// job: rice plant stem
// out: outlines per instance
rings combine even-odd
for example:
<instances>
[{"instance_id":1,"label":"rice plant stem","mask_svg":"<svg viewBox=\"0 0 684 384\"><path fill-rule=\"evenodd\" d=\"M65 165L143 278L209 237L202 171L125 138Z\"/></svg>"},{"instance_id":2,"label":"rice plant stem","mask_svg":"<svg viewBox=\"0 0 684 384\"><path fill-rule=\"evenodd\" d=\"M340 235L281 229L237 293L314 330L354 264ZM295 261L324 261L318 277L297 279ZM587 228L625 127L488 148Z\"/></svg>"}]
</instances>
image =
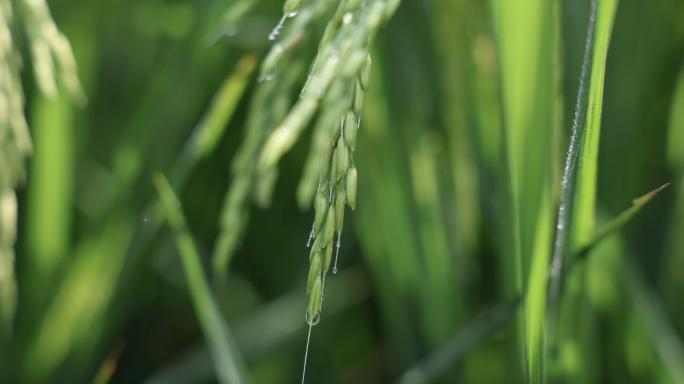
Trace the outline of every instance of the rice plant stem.
<instances>
[{"instance_id":1,"label":"rice plant stem","mask_svg":"<svg viewBox=\"0 0 684 384\"><path fill-rule=\"evenodd\" d=\"M584 95L587 89L587 76L590 66L594 35L597 4L597 0L592 0L583 61L580 78L580 82L572 128L572 133L566 158L561 187L561 193L556 236L550 269L547 310L547 335L553 335L556 308L561 287L563 260L566 249L570 223L571 219L572 202L574 191L573 174L579 153L579 146L580 136L583 132L582 118L585 101ZM546 337L547 353L548 353L549 342L553 337Z\"/></svg>"}]
</instances>

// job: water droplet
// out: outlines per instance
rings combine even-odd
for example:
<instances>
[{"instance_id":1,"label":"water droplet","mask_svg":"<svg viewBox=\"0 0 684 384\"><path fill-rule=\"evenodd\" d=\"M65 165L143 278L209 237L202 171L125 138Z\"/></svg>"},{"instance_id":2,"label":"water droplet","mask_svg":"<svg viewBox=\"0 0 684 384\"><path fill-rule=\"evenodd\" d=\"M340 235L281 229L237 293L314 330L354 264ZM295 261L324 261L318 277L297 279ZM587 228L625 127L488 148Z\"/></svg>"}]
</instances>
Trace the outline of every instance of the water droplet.
<instances>
[{"instance_id":1,"label":"water droplet","mask_svg":"<svg viewBox=\"0 0 684 384\"><path fill-rule=\"evenodd\" d=\"M298 8L296 8L296 9L289 13L287 15L288 18L291 18L297 15L298 11Z\"/></svg>"},{"instance_id":2,"label":"water droplet","mask_svg":"<svg viewBox=\"0 0 684 384\"><path fill-rule=\"evenodd\" d=\"M276 76L277 75L277 71L272 71L274 72L267 73L263 74L265 73L260 74L258 78L257 77L257 82L260 83L264 81L269 81L273 80Z\"/></svg>"},{"instance_id":3,"label":"water droplet","mask_svg":"<svg viewBox=\"0 0 684 384\"><path fill-rule=\"evenodd\" d=\"M311 320L311 317L308 311L307 311L305 315L305 319L310 326L317 325L320 320L320 313L317 313Z\"/></svg>"},{"instance_id":4,"label":"water droplet","mask_svg":"<svg viewBox=\"0 0 684 384\"><path fill-rule=\"evenodd\" d=\"M352 21L353 17L353 14L351 12L347 12L343 17L343 22L344 24L348 24Z\"/></svg>"},{"instance_id":5,"label":"water droplet","mask_svg":"<svg viewBox=\"0 0 684 384\"><path fill-rule=\"evenodd\" d=\"M336 274L337 272L337 266L336 268L339 253L340 245L341 247L340 239L341 233L339 233L338 236L338 238L336 246L337 250L336 251L334 268L333 269L333 273Z\"/></svg>"},{"instance_id":6,"label":"water droplet","mask_svg":"<svg viewBox=\"0 0 684 384\"><path fill-rule=\"evenodd\" d=\"M269 40L275 40L276 36L280 33L280 29L282 29L284 22L288 15L286 14L285 13L279 22L273 30L269 36Z\"/></svg>"}]
</instances>

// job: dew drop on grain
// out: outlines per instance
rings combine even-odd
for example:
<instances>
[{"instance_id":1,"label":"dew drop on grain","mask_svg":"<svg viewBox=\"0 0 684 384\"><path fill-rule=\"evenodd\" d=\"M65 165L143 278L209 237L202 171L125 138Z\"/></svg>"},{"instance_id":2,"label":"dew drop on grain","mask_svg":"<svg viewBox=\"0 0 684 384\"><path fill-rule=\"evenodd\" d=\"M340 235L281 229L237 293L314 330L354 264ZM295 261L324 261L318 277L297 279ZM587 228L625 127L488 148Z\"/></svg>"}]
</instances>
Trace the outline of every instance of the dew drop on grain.
<instances>
[{"instance_id":1,"label":"dew drop on grain","mask_svg":"<svg viewBox=\"0 0 684 384\"><path fill-rule=\"evenodd\" d=\"M320 314L318 312L311 320L311 317L307 310L305 315L305 319L308 324L312 326L317 324L319 322L320 318Z\"/></svg>"}]
</instances>

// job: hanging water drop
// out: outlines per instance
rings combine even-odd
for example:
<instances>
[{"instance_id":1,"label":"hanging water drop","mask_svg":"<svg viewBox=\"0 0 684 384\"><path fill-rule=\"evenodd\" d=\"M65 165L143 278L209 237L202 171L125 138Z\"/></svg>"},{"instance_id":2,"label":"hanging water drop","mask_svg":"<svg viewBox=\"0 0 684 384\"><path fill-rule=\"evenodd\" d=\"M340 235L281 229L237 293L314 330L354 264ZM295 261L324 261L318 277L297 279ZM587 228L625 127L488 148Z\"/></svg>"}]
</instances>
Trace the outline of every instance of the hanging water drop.
<instances>
[{"instance_id":1,"label":"hanging water drop","mask_svg":"<svg viewBox=\"0 0 684 384\"><path fill-rule=\"evenodd\" d=\"M263 81L267 81L267 82L272 80L276 77L277 73L277 71L272 71L274 72L264 73L260 74L257 79L257 80L258 83L262 83Z\"/></svg>"},{"instance_id":2,"label":"hanging water drop","mask_svg":"<svg viewBox=\"0 0 684 384\"><path fill-rule=\"evenodd\" d=\"M286 0L286 1L283 7L283 16L278 24L269 36L269 40L274 40L279 33L281 28L283 27L284 22L286 18L291 18L297 15L299 6L301 0Z\"/></svg>"},{"instance_id":3,"label":"hanging water drop","mask_svg":"<svg viewBox=\"0 0 684 384\"><path fill-rule=\"evenodd\" d=\"M341 245L340 240L340 234L338 234L338 239L336 245L337 250L336 251L335 262L333 270L333 273L336 274L337 272L337 267L336 267L339 251Z\"/></svg>"},{"instance_id":4,"label":"hanging water drop","mask_svg":"<svg viewBox=\"0 0 684 384\"><path fill-rule=\"evenodd\" d=\"M287 14L284 14L278 23L269 36L269 40L275 40L276 36L280 33L280 28L281 30L283 26L286 18L287 18Z\"/></svg>"},{"instance_id":5,"label":"hanging water drop","mask_svg":"<svg viewBox=\"0 0 684 384\"><path fill-rule=\"evenodd\" d=\"M320 313L316 313L316 315L312 319L308 311L307 311L305 315L305 319L310 326L317 325L320 319Z\"/></svg>"}]
</instances>

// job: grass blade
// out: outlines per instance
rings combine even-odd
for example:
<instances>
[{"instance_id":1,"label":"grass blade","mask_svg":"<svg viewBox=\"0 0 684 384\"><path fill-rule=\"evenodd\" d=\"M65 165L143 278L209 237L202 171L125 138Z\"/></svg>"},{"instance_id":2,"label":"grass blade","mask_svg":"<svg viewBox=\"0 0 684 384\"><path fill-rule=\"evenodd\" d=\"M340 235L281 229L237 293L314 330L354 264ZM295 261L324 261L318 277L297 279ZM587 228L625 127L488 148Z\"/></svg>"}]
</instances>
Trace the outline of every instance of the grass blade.
<instances>
[{"instance_id":1,"label":"grass blade","mask_svg":"<svg viewBox=\"0 0 684 384\"><path fill-rule=\"evenodd\" d=\"M397 382L400 384L406 384L425 383L433 381L437 376L463 357L466 353L492 331L506 322L518 307L520 300L516 300L513 302L502 304L488 311L483 317L476 320L445 343L437 350L433 352L423 360L416 365L405 372Z\"/></svg>"},{"instance_id":2,"label":"grass blade","mask_svg":"<svg viewBox=\"0 0 684 384\"><path fill-rule=\"evenodd\" d=\"M74 200L75 168L75 143L73 103L67 98L51 101L39 95L34 100L35 105L30 120L35 142L35 154L30 166L31 182L36 186L28 192L28 220L36 224L28 227L27 236L28 252L37 270L33 271L38 279L51 279L55 270L63 264L71 245L68 240L72 224L71 204Z\"/></svg>"},{"instance_id":3,"label":"grass blade","mask_svg":"<svg viewBox=\"0 0 684 384\"><path fill-rule=\"evenodd\" d=\"M507 239L503 241L501 267L504 280L504 295L511 299L513 295L521 297L518 343L518 355L511 359L522 361L523 371L515 376L524 376L525 382L544 382L544 315L546 279L545 269L549 259L552 236L546 227L552 225L555 202L552 196L554 175L557 171L550 159L556 159L556 140L560 127L560 11L560 1L517 0L495 2L494 14L501 81L503 140L502 190L506 191L503 223L502 228Z\"/></svg>"},{"instance_id":4,"label":"grass blade","mask_svg":"<svg viewBox=\"0 0 684 384\"><path fill-rule=\"evenodd\" d=\"M176 161L172 170L171 179L174 184L184 181L194 167L198 160L212 153L227 128L235 110L249 82L250 75L257 64L260 55L257 50L246 54L238 61L233 72L225 78L212 98L210 106L193 131L189 140L187 140L182 154Z\"/></svg>"},{"instance_id":5,"label":"grass blade","mask_svg":"<svg viewBox=\"0 0 684 384\"><path fill-rule=\"evenodd\" d=\"M662 186L652 191L645 195L633 200L633 206L624 211L610 221L598 230L585 245L581 247L577 254L577 259L581 259L587 256L593 247L608 235L621 227L629 221L638 212L657 194L671 184L667 183Z\"/></svg>"},{"instance_id":6,"label":"grass blade","mask_svg":"<svg viewBox=\"0 0 684 384\"><path fill-rule=\"evenodd\" d=\"M603 89L607 52L618 0L602 0L599 4L596 0L592 1L579 89L569 148L567 154L561 188L561 198L558 216L557 230L549 281L547 308L547 354L554 354L556 345L555 323L563 276L563 264L568 261L569 253L574 247L573 241L579 241L590 236L592 231L595 212L595 199L598 146ZM577 228L572 228L574 222L578 223ZM587 101L584 93L589 92Z\"/></svg>"},{"instance_id":7,"label":"grass blade","mask_svg":"<svg viewBox=\"0 0 684 384\"><path fill-rule=\"evenodd\" d=\"M301 295L301 290L298 288L277 298L236 319L233 326L235 337L240 350L245 357L258 359L272 352L288 342L300 342L302 333L309 325L302 321L301 308L308 304L308 297ZM369 278L360 268L344 269L337 274L335 279L329 279L326 283L326 295L331 299L326 305L326 319L342 315L347 311L369 299L372 293ZM204 383L210 381L214 376L208 351L204 343L191 348L176 360L148 377L143 384L184 384L190 382ZM279 319L275 323L272 319Z\"/></svg>"},{"instance_id":8,"label":"grass blade","mask_svg":"<svg viewBox=\"0 0 684 384\"><path fill-rule=\"evenodd\" d=\"M578 95L569 147L566 159L562 182L557 228L554 250L550 272L547 312L547 322L553 322L555 313L555 306L559 295L563 257L565 250L568 231L566 227L570 220L568 213L572 207L574 187L574 172L579 149L577 142L584 124L581 120L581 116L586 109L584 98L586 90L586 80L588 67L590 63L590 53L593 43L596 12L596 0L592 0L590 19L588 29Z\"/></svg>"},{"instance_id":9,"label":"grass blade","mask_svg":"<svg viewBox=\"0 0 684 384\"><path fill-rule=\"evenodd\" d=\"M291 92L304 69L303 66L292 66L287 72L271 81L262 83L257 86L252 97L245 125L245 137L232 162L232 178L230 186L225 195L220 217L220 230L215 242L212 257L212 266L214 277L218 282L224 280L234 251L238 245L248 223L252 192L258 176L255 172L257 156L270 129L284 117L291 103Z\"/></svg>"},{"instance_id":10,"label":"grass blade","mask_svg":"<svg viewBox=\"0 0 684 384\"><path fill-rule=\"evenodd\" d=\"M175 234L176 243L195 310L207 342L219 383L244 383L248 382L240 372L240 365L244 365L242 358L232 347L232 336L222 316L208 284L201 262L200 258L191 235L187 228L184 216L180 207L180 202L173 191L168 181L162 174L158 173L154 177L154 182L157 188L159 195L167 210L167 219Z\"/></svg>"},{"instance_id":11,"label":"grass blade","mask_svg":"<svg viewBox=\"0 0 684 384\"><path fill-rule=\"evenodd\" d=\"M221 84L219 89L213 97L211 105L193 133L193 140L190 148L199 156L205 156L213 151L226 128L242 96L250 78L250 74L258 62L259 52L256 51L245 54L236 65L235 71L226 78Z\"/></svg>"},{"instance_id":12,"label":"grass blade","mask_svg":"<svg viewBox=\"0 0 684 384\"><path fill-rule=\"evenodd\" d=\"M188 178L195 168L200 159L213 153L218 142L225 132L229 124L248 83L249 75L257 65L258 52L251 52L244 55L238 62L234 71L226 77L222 84L212 98L214 101L185 142L184 151L177 156L168 174L172 185L178 191L183 189ZM145 224L137 233L130 248L127 263L120 279L119 287L126 286L142 255L156 235L164 219L163 208L157 198L153 197L146 205L141 214Z\"/></svg>"},{"instance_id":13,"label":"grass blade","mask_svg":"<svg viewBox=\"0 0 684 384\"><path fill-rule=\"evenodd\" d=\"M45 310L45 315L38 319L35 333L26 351L20 360L25 382L42 382L51 376L75 350L92 339L93 324L101 324L107 317L106 308L117 282L134 229L130 224L134 216L129 209L121 209L109 218L103 228L96 230L94 234L79 242L73 251L74 262L64 276L64 281L53 289L53 298Z\"/></svg>"},{"instance_id":14,"label":"grass blade","mask_svg":"<svg viewBox=\"0 0 684 384\"><path fill-rule=\"evenodd\" d=\"M628 297L632 299L636 316L640 318L651 341L656 354L661 361L665 370L675 383L684 383L684 346L675 329L670 321L657 293L648 288L644 278L635 263L626 258L624 265L621 282Z\"/></svg>"},{"instance_id":15,"label":"grass blade","mask_svg":"<svg viewBox=\"0 0 684 384\"><path fill-rule=\"evenodd\" d=\"M598 152L605 72L607 54L615 16L619 0L601 0L596 10L595 32L591 70L591 75L588 92L588 102L586 114L586 128L581 137L581 143L577 148L579 152L577 167L576 189L574 195L573 212L570 247L574 250L579 245L585 243L592 234L595 223L596 190L598 166Z\"/></svg>"}]
</instances>

